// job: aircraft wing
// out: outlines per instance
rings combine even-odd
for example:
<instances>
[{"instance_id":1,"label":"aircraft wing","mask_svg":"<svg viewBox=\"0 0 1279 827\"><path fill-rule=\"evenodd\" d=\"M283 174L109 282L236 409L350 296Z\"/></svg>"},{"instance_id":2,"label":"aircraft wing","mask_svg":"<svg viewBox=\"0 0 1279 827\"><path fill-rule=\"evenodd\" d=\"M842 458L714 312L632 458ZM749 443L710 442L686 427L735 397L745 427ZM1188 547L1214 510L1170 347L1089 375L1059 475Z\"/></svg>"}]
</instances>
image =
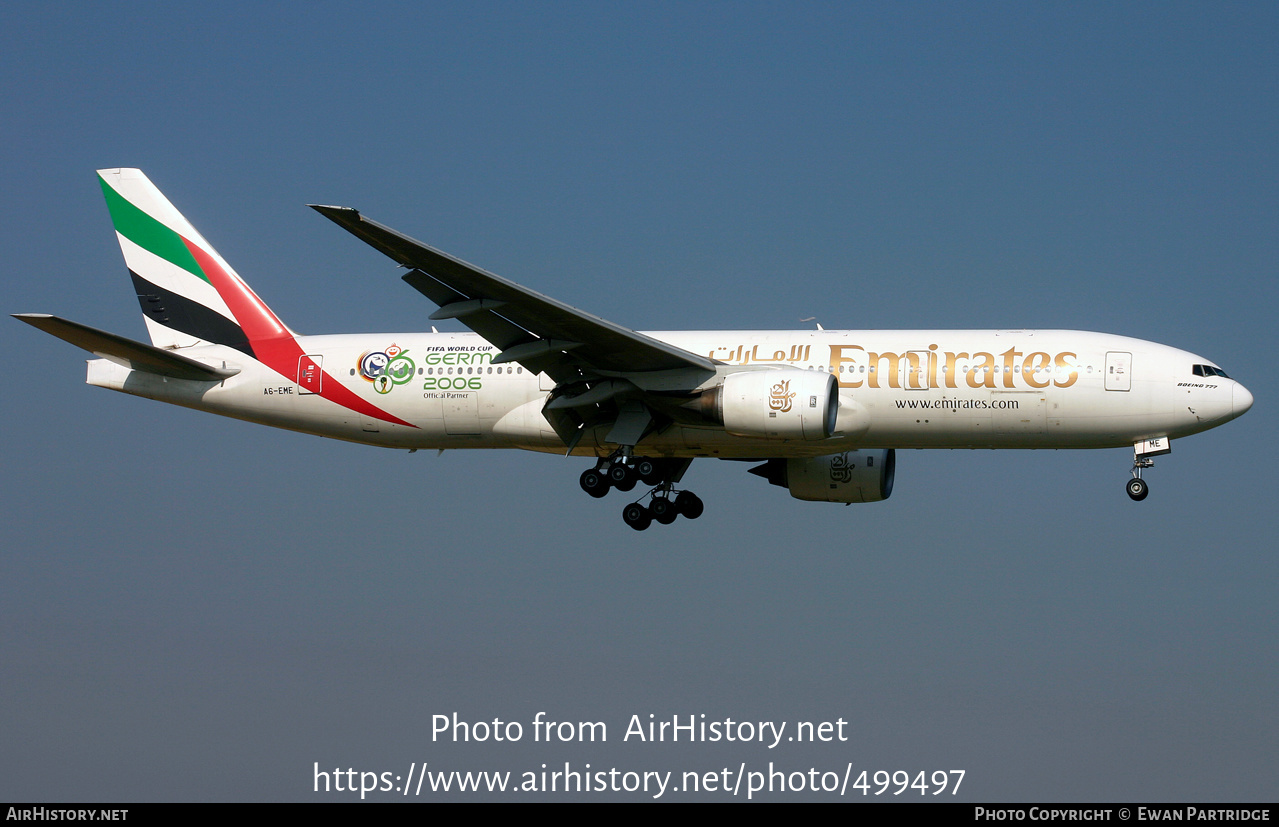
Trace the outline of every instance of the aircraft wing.
<instances>
[{"instance_id":1,"label":"aircraft wing","mask_svg":"<svg viewBox=\"0 0 1279 827\"><path fill-rule=\"evenodd\" d=\"M323 215L412 271L402 278L441 307L430 319L456 318L502 351L493 363L516 362L535 372L545 372L560 384L626 373L674 370L691 368L714 373L716 364L712 360L613 323L543 295L456 258L362 216L357 210L345 207L309 205Z\"/></svg>"}]
</instances>

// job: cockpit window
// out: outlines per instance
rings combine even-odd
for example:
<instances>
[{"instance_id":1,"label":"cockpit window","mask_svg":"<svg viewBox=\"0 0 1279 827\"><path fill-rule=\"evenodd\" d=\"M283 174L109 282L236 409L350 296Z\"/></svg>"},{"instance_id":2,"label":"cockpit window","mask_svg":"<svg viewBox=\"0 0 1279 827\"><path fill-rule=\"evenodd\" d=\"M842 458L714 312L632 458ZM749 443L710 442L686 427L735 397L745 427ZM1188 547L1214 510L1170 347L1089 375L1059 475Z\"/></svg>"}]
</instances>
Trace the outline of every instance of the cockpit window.
<instances>
[{"instance_id":1,"label":"cockpit window","mask_svg":"<svg viewBox=\"0 0 1279 827\"><path fill-rule=\"evenodd\" d=\"M1193 366L1193 375L1206 377L1211 376L1218 376L1224 378L1229 378L1227 374L1221 369L1210 365L1197 364Z\"/></svg>"}]
</instances>

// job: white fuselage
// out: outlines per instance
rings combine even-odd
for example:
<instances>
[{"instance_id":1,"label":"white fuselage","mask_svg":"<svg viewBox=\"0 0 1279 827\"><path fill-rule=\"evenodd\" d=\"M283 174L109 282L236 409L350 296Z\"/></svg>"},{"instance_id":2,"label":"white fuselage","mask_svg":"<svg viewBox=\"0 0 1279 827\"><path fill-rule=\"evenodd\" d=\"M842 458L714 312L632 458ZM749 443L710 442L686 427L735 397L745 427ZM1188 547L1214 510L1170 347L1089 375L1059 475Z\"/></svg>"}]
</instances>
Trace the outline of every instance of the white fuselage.
<instances>
[{"instance_id":1,"label":"white fuselage","mask_svg":"<svg viewBox=\"0 0 1279 827\"><path fill-rule=\"evenodd\" d=\"M720 427L673 425L645 437L637 448L646 455L723 458L816 456L859 448L1096 448L1128 446L1145 439L1180 437L1211 428L1246 411L1252 395L1232 378L1193 375L1192 366L1213 364L1189 352L1133 338L1079 331L1045 330L817 331L658 332L647 334L717 361L720 378L744 366L772 365L833 373L839 385L840 404L835 436L814 441L735 436ZM473 332L297 336L303 350L320 369L310 379L278 373L240 352L224 346L185 348L182 355L241 371L220 383L180 380L134 371L105 360L90 361L89 383L254 422L350 441L396 448L512 448L562 453L565 447L541 412L554 383L514 364L492 365L497 350ZM337 382L406 425L363 414L325 398L309 382ZM582 438L572 453L605 456L615 447L604 442L608 428L600 428ZM376 381L366 375L370 358L386 375Z\"/></svg>"}]
</instances>

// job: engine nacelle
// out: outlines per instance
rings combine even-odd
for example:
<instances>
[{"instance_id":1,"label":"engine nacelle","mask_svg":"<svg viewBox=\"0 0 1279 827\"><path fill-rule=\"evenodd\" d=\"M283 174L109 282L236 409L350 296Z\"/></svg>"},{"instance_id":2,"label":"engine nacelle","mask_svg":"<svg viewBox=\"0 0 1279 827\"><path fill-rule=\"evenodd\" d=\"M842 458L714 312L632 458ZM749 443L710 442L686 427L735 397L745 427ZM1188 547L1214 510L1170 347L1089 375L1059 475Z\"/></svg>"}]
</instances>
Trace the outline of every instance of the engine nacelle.
<instances>
[{"instance_id":1,"label":"engine nacelle","mask_svg":"<svg viewBox=\"0 0 1279 827\"><path fill-rule=\"evenodd\" d=\"M885 500L891 495L895 472L895 449L873 450L856 450L813 458L771 459L763 465L750 469L751 473L765 478L772 484L787 487L793 497L803 500L848 503L861 503Z\"/></svg>"},{"instance_id":2,"label":"engine nacelle","mask_svg":"<svg viewBox=\"0 0 1279 827\"><path fill-rule=\"evenodd\" d=\"M834 434L839 407L838 387L834 376L824 372L787 368L776 370L745 371L728 375L714 391L714 415L729 433L739 436L787 439L821 440Z\"/></svg>"}]
</instances>

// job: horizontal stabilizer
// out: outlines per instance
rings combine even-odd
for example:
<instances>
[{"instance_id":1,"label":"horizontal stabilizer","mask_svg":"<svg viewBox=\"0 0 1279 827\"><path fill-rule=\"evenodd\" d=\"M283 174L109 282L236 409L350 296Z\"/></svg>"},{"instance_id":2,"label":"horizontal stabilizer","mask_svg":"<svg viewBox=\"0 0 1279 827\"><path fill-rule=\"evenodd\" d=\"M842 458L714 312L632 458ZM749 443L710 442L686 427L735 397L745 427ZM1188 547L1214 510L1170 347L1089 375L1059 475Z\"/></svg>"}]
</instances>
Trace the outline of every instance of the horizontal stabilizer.
<instances>
[{"instance_id":1,"label":"horizontal stabilizer","mask_svg":"<svg viewBox=\"0 0 1279 827\"><path fill-rule=\"evenodd\" d=\"M216 368L175 353L81 324L45 314L12 314L15 318L103 358L132 369L174 378L198 381L220 381L238 373L238 369Z\"/></svg>"}]
</instances>

